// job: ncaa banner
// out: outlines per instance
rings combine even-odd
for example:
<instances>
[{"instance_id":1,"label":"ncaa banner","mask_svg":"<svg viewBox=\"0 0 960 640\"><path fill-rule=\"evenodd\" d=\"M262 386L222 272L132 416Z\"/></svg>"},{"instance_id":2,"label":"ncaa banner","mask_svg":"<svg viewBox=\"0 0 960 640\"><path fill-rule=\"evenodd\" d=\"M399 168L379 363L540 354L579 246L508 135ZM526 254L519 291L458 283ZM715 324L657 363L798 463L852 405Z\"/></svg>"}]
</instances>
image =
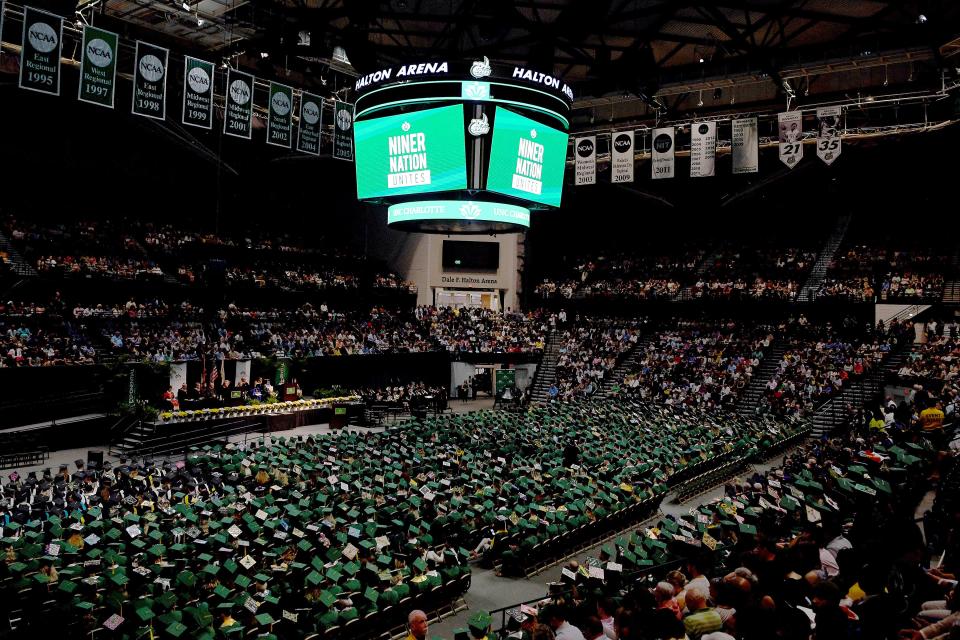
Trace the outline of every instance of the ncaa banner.
<instances>
[{"instance_id":1,"label":"ncaa banner","mask_svg":"<svg viewBox=\"0 0 960 640\"><path fill-rule=\"evenodd\" d=\"M354 161L353 128L354 105L345 102L335 101L334 110L334 117L335 121L333 143L333 149L332 156L337 159Z\"/></svg>"},{"instance_id":2,"label":"ncaa banner","mask_svg":"<svg viewBox=\"0 0 960 640\"><path fill-rule=\"evenodd\" d=\"M652 179L660 179L673 178L675 174L675 132L673 127L654 128L651 149L651 163Z\"/></svg>"},{"instance_id":3,"label":"ncaa banner","mask_svg":"<svg viewBox=\"0 0 960 640\"><path fill-rule=\"evenodd\" d=\"M116 80L118 34L91 26L84 26L78 97L80 101L113 108Z\"/></svg>"},{"instance_id":4,"label":"ncaa banner","mask_svg":"<svg viewBox=\"0 0 960 640\"><path fill-rule=\"evenodd\" d=\"M250 74L229 68L227 78L227 88L225 98L224 131L225 134L250 140L252 138L253 99L254 77Z\"/></svg>"},{"instance_id":5,"label":"ncaa banner","mask_svg":"<svg viewBox=\"0 0 960 640\"><path fill-rule=\"evenodd\" d=\"M19 84L20 88L55 95L60 95L60 63L62 43L63 17L30 7L25 7L21 47Z\"/></svg>"},{"instance_id":6,"label":"ncaa banner","mask_svg":"<svg viewBox=\"0 0 960 640\"><path fill-rule=\"evenodd\" d=\"M742 119L736 119L732 121L732 174L758 173L758 122L756 117Z\"/></svg>"},{"instance_id":7,"label":"ncaa banner","mask_svg":"<svg viewBox=\"0 0 960 640\"><path fill-rule=\"evenodd\" d=\"M214 64L188 56L186 55L184 68L182 124L207 129L212 129L213 118Z\"/></svg>"},{"instance_id":8,"label":"ncaa banner","mask_svg":"<svg viewBox=\"0 0 960 640\"><path fill-rule=\"evenodd\" d=\"M297 144L297 150L301 152L316 155L320 154L322 122L322 112L323 98L312 94L302 91L300 105L299 126Z\"/></svg>"},{"instance_id":9,"label":"ncaa banner","mask_svg":"<svg viewBox=\"0 0 960 640\"><path fill-rule=\"evenodd\" d=\"M691 124L690 171L690 177L710 177L715 175L716 135L716 121L695 123Z\"/></svg>"},{"instance_id":10,"label":"ncaa banner","mask_svg":"<svg viewBox=\"0 0 960 640\"><path fill-rule=\"evenodd\" d=\"M802 113L798 111L786 112L778 114L778 130L779 154L780 160L791 169L803 158L802 125Z\"/></svg>"},{"instance_id":11,"label":"ncaa banner","mask_svg":"<svg viewBox=\"0 0 960 640\"><path fill-rule=\"evenodd\" d=\"M596 136L587 136L589 137L576 138L574 142L575 158L575 185L588 185L596 183Z\"/></svg>"},{"instance_id":12,"label":"ncaa banner","mask_svg":"<svg viewBox=\"0 0 960 640\"><path fill-rule=\"evenodd\" d=\"M839 157L842 151L839 128L841 112L841 106L818 108L817 112L818 120L817 156L829 166Z\"/></svg>"},{"instance_id":13,"label":"ncaa banner","mask_svg":"<svg viewBox=\"0 0 960 640\"><path fill-rule=\"evenodd\" d=\"M269 89L269 104L267 134L267 144L288 148L292 148L292 126L293 92L291 87L277 83L271 81Z\"/></svg>"},{"instance_id":14,"label":"ncaa banner","mask_svg":"<svg viewBox=\"0 0 960 640\"><path fill-rule=\"evenodd\" d=\"M634 130L621 132L611 132L611 183L617 183L634 182Z\"/></svg>"},{"instance_id":15,"label":"ncaa banner","mask_svg":"<svg viewBox=\"0 0 960 640\"><path fill-rule=\"evenodd\" d=\"M169 54L167 49L137 40L135 51L135 68L133 82L132 113L141 116L158 119L165 119L165 95Z\"/></svg>"}]
</instances>

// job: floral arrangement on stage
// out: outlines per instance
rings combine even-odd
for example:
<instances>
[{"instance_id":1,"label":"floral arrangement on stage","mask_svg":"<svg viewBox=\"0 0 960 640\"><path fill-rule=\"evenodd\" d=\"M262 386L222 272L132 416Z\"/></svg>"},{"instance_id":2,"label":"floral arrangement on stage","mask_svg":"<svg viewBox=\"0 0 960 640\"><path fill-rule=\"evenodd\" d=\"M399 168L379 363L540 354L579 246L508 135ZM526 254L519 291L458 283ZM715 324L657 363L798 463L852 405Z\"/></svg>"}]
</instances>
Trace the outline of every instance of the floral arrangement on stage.
<instances>
[{"instance_id":1,"label":"floral arrangement on stage","mask_svg":"<svg viewBox=\"0 0 960 640\"><path fill-rule=\"evenodd\" d=\"M345 396L319 399L300 399L291 401L261 402L254 401L245 405L177 411L166 411L159 414L160 420L165 423L195 421L252 416L264 414L278 414L332 407L334 403L355 402L361 399L358 395Z\"/></svg>"}]
</instances>

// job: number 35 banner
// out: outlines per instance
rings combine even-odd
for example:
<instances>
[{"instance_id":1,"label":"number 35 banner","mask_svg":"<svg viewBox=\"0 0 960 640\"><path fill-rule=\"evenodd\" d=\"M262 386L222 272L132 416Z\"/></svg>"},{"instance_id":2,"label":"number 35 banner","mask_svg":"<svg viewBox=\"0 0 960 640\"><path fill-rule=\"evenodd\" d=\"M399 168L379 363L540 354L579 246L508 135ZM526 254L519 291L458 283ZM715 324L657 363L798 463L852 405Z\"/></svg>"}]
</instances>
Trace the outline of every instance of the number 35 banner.
<instances>
[{"instance_id":1,"label":"number 35 banner","mask_svg":"<svg viewBox=\"0 0 960 640\"><path fill-rule=\"evenodd\" d=\"M841 106L822 108L817 109L818 122L817 156L830 166L840 155L842 150L840 133L839 129L841 112Z\"/></svg>"},{"instance_id":2,"label":"number 35 banner","mask_svg":"<svg viewBox=\"0 0 960 640\"><path fill-rule=\"evenodd\" d=\"M25 7L22 40L19 85L22 88L58 96L60 92L60 66L63 19L59 16L29 7Z\"/></svg>"},{"instance_id":3,"label":"number 35 banner","mask_svg":"<svg viewBox=\"0 0 960 640\"><path fill-rule=\"evenodd\" d=\"M78 92L78 100L110 108L114 108L114 98L116 82L117 56L118 34L90 26L84 26L83 43L80 72L80 82Z\"/></svg>"},{"instance_id":4,"label":"number 35 banner","mask_svg":"<svg viewBox=\"0 0 960 640\"><path fill-rule=\"evenodd\" d=\"M803 132L802 113L797 111L778 114L778 126L779 155L782 162L792 169L799 163L803 156L803 145L802 138Z\"/></svg>"}]
</instances>

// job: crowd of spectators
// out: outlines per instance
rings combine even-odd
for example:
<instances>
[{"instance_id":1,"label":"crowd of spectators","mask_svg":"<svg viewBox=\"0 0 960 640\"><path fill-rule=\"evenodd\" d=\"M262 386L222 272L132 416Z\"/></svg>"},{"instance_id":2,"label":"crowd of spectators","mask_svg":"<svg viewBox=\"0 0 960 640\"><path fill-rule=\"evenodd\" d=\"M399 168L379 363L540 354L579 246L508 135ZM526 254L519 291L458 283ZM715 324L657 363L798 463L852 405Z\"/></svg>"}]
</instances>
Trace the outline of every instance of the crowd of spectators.
<instances>
[{"instance_id":1,"label":"crowd of spectators","mask_svg":"<svg viewBox=\"0 0 960 640\"><path fill-rule=\"evenodd\" d=\"M817 252L809 249L793 247L761 248L749 248L737 247L721 249L712 255L708 264L703 265L702 274L690 289L694 298L794 300L816 260Z\"/></svg>"},{"instance_id":2,"label":"crowd of spectators","mask_svg":"<svg viewBox=\"0 0 960 640\"><path fill-rule=\"evenodd\" d=\"M764 356L764 352L774 341L774 327L767 325L756 325L748 327L733 321L678 321L674 327L660 331L642 347L643 351L634 358L634 365L624 378L619 390L624 395L671 405L706 407L731 406L746 387Z\"/></svg>"},{"instance_id":3,"label":"crowd of spectators","mask_svg":"<svg viewBox=\"0 0 960 640\"><path fill-rule=\"evenodd\" d=\"M560 329L553 339L559 344L559 354L556 366L556 380L551 385L548 392L551 399L569 399L591 396L599 390L610 372L614 369L623 354L637 344L644 321L635 319L591 319L579 318L569 326Z\"/></svg>"},{"instance_id":4,"label":"crowd of spectators","mask_svg":"<svg viewBox=\"0 0 960 640\"><path fill-rule=\"evenodd\" d=\"M502 313L477 307L441 307L419 306L414 311L415 319L439 345L443 349L451 353L501 353L542 352L551 324L551 314L536 311L532 312L506 311Z\"/></svg>"},{"instance_id":5,"label":"crowd of spectators","mask_svg":"<svg viewBox=\"0 0 960 640\"><path fill-rule=\"evenodd\" d=\"M878 301L885 302L912 302L933 301L941 299L946 275L952 271L950 250L927 247L914 247L907 249L890 249L887 240L863 244L856 244L839 250L832 261L817 296L825 298L837 298L860 302Z\"/></svg>"},{"instance_id":6,"label":"crowd of spectators","mask_svg":"<svg viewBox=\"0 0 960 640\"><path fill-rule=\"evenodd\" d=\"M956 381L960 375L960 326L955 322L944 323L933 320L925 324L925 329L922 341L913 346L897 373L900 378L906 380L917 380Z\"/></svg>"}]
</instances>

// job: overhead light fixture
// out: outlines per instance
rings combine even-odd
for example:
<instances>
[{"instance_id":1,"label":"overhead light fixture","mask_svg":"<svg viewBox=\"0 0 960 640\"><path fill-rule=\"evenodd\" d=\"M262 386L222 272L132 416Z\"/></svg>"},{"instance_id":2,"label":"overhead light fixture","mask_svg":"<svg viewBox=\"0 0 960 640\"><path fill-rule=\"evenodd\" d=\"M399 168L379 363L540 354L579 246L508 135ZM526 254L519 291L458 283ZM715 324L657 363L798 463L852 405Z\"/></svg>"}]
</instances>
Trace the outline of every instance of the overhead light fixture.
<instances>
[{"instance_id":1,"label":"overhead light fixture","mask_svg":"<svg viewBox=\"0 0 960 640\"><path fill-rule=\"evenodd\" d=\"M298 33L298 39L297 46L311 46L311 32L306 30L300 30Z\"/></svg>"},{"instance_id":2,"label":"overhead light fixture","mask_svg":"<svg viewBox=\"0 0 960 640\"><path fill-rule=\"evenodd\" d=\"M699 97L697 105L698 108L703 106L704 105L702 95L702 90L700 90L699 93Z\"/></svg>"},{"instance_id":3,"label":"overhead light fixture","mask_svg":"<svg viewBox=\"0 0 960 640\"><path fill-rule=\"evenodd\" d=\"M181 5L182 8L186 11L190 11L191 7L189 3L185 0L184 0Z\"/></svg>"},{"instance_id":4,"label":"overhead light fixture","mask_svg":"<svg viewBox=\"0 0 960 640\"><path fill-rule=\"evenodd\" d=\"M917 23L922 24L926 23L928 19L926 15L924 14L919 14L917 18Z\"/></svg>"},{"instance_id":5,"label":"overhead light fixture","mask_svg":"<svg viewBox=\"0 0 960 640\"><path fill-rule=\"evenodd\" d=\"M705 59L702 57L699 58L699 63L701 64L705 63Z\"/></svg>"},{"instance_id":6,"label":"overhead light fixture","mask_svg":"<svg viewBox=\"0 0 960 640\"><path fill-rule=\"evenodd\" d=\"M883 86L886 87L889 85L888 69L887 65L884 65L884 77Z\"/></svg>"},{"instance_id":7,"label":"overhead light fixture","mask_svg":"<svg viewBox=\"0 0 960 640\"><path fill-rule=\"evenodd\" d=\"M204 19L197 15L197 25L198 27L202 27L205 23Z\"/></svg>"},{"instance_id":8,"label":"overhead light fixture","mask_svg":"<svg viewBox=\"0 0 960 640\"><path fill-rule=\"evenodd\" d=\"M265 59L269 57L269 53L267 52L261 52L260 55L261 59Z\"/></svg>"}]
</instances>

